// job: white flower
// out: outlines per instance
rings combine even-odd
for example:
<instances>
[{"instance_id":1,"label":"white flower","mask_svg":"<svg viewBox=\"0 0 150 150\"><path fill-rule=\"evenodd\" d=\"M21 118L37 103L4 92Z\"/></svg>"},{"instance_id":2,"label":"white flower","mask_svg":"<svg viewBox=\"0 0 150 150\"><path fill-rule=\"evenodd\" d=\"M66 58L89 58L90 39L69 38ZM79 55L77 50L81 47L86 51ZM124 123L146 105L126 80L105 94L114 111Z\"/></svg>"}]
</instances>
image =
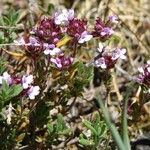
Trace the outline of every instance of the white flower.
<instances>
[{"instance_id":1,"label":"white flower","mask_svg":"<svg viewBox=\"0 0 150 150\"><path fill-rule=\"evenodd\" d=\"M150 67L147 67L148 72L150 73Z\"/></svg>"},{"instance_id":2,"label":"white flower","mask_svg":"<svg viewBox=\"0 0 150 150\"><path fill-rule=\"evenodd\" d=\"M55 64L58 68L62 68L61 59L57 58L51 58L51 62Z\"/></svg>"},{"instance_id":3,"label":"white flower","mask_svg":"<svg viewBox=\"0 0 150 150\"><path fill-rule=\"evenodd\" d=\"M2 77L1 75L0 78L0 84L2 84L2 80L5 80L7 84L11 84L12 83L12 79L10 75L6 72L4 72Z\"/></svg>"},{"instance_id":4,"label":"white flower","mask_svg":"<svg viewBox=\"0 0 150 150\"><path fill-rule=\"evenodd\" d=\"M58 48L54 46L56 45L52 44L48 45L49 44L45 44L46 49L44 50L44 54L47 55L51 54L49 55L53 56L56 55L62 51Z\"/></svg>"},{"instance_id":5,"label":"white flower","mask_svg":"<svg viewBox=\"0 0 150 150\"><path fill-rule=\"evenodd\" d=\"M126 49L122 48L124 49L116 49L112 54L112 60L117 60L118 58L122 59L126 59L125 52L126 54Z\"/></svg>"},{"instance_id":6,"label":"white flower","mask_svg":"<svg viewBox=\"0 0 150 150\"><path fill-rule=\"evenodd\" d=\"M39 86L31 86L27 93L30 99L35 99L35 96L39 95L40 91L40 90Z\"/></svg>"},{"instance_id":7,"label":"white flower","mask_svg":"<svg viewBox=\"0 0 150 150\"><path fill-rule=\"evenodd\" d=\"M138 71L144 75L144 70L141 66L139 69L138 67Z\"/></svg>"},{"instance_id":8,"label":"white flower","mask_svg":"<svg viewBox=\"0 0 150 150\"><path fill-rule=\"evenodd\" d=\"M72 20L74 17L74 10L73 9L69 9L67 13L67 16L68 20Z\"/></svg>"},{"instance_id":9,"label":"white flower","mask_svg":"<svg viewBox=\"0 0 150 150\"><path fill-rule=\"evenodd\" d=\"M101 67L102 69L106 69L107 67L106 63L105 62L105 58L102 57L100 58L99 59L95 61L95 66L97 67Z\"/></svg>"},{"instance_id":10,"label":"white flower","mask_svg":"<svg viewBox=\"0 0 150 150\"><path fill-rule=\"evenodd\" d=\"M23 89L27 89L33 81L33 75L28 75L30 76L25 75L27 76L24 75L22 78L22 83Z\"/></svg>"},{"instance_id":11,"label":"white flower","mask_svg":"<svg viewBox=\"0 0 150 150\"><path fill-rule=\"evenodd\" d=\"M63 12L56 12L55 15L54 20L56 25L57 24L58 25L67 23L68 21L73 19L74 17L74 10L72 9L66 10L68 9L64 9L64 10L61 11Z\"/></svg>"},{"instance_id":12,"label":"white flower","mask_svg":"<svg viewBox=\"0 0 150 150\"><path fill-rule=\"evenodd\" d=\"M57 48L51 49L53 50L48 49L44 50L44 54L46 55L50 54L51 56L58 55L56 54L60 53L61 50L60 49L56 47Z\"/></svg>"},{"instance_id":13,"label":"white flower","mask_svg":"<svg viewBox=\"0 0 150 150\"><path fill-rule=\"evenodd\" d=\"M79 39L78 43L83 43L88 41L92 39L90 38L94 37L86 32L88 31L84 31L81 35L80 39Z\"/></svg>"},{"instance_id":14,"label":"white flower","mask_svg":"<svg viewBox=\"0 0 150 150\"><path fill-rule=\"evenodd\" d=\"M150 65L150 60L149 61L148 59L147 64Z\"/></svg>"}]
</instances>

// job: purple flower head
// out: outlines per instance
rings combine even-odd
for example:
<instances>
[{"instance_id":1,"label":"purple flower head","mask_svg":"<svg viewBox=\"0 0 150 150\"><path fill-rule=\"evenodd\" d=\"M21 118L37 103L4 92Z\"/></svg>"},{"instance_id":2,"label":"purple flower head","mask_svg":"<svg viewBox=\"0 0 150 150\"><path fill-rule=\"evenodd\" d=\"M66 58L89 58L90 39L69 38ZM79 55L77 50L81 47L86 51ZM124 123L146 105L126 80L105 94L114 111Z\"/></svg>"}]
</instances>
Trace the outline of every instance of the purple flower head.
<instances>
[{"instance_id":1,"label":"purple flower head","mask_svg":"<svg viewBox=\"0 0 150 150\"><path fill-rule=\"evenodd\" d=\"M29 36L22 38L17 41L14 41L16 44L21 46L25 48L26 52L30 55L34 57L37 55L38 55L43 51L43 47L41 42L40 42L38 38L30 36Z\"/></svg>"},{"instance_id":2,"label":"purple flower head","mask_svg":"<svg viewBox=\"0 0 150 150\"><path fill-rule=\"evenodd\" d=\"M45 18L41 20L40 23L39 23L34 31L37 37L38 37L44 42L52 44L52 43L55 44L58 42L61 37L62 31L61 33L61 28L57 25L55 23L54 19L49 18Z\"/></svg>"},{"instance_id":3,"label":"purple flower head","mask_svg":"<svg viewBox=\"0 0 150 150\"><path fill-rule=\"evenodd\" d=\"M60 12L56 12L54 16L54 20L56 25L64 24L64 25L68 24L68 22L74 18L74 10L72 9L66 10L68 9L65 9Z\"/></svg>"},{"instance_id":4,"label":"purple flower head","mask_svg":"<svg viewBox=\"0 0 150 150\"><path fill-rule=\"evenodd\" d=\"M87 31L87 21L74 18L73 20L69 21L69 23L67 27L67 34L72 37L77 41L83 38L83 39L87 39L85 37L85 35L91 35L84 31ZM88 36L87 40L89 38Z\"/></svg>"},{"instance_id":5,"label":"purple flower head","mask_svg":"<svg viewBox=\"0 0 150 150\"><path fill-rule=\"evenodd\" d=\"M109 38L113 33L114 31L109 27L104 24L104 22L101 22L103 21L99 18L95 20L97 21L96 22L94 28L94 32L93 30L92 35L95 37L99 37L103 39Z\"/></svg>"},{"instance_id":6,"label":"purple flower head","mask_svg":"<svg viewBox=\"0 0 150 150\"><path fill-rule=\"evenodd\" d=\"M115 15L111 15L113 16L109 16L108 19L110 23L114 23L117 24L118 22L118 17Z\"/></svg>"},{"instance_id":7,"label":"purple flower head","mask_svg":"<svg viewBox=\"0 0 150 150\"><path fill-rule=\"evenodd\" d=\"M150 88L150 61L146 61L148 62L142 67L141 67L138 69L140 73L137 77L137 81L141 84L143 84L149 88Z\"/></svg>"},{"instance_id":8,"label":"purple flower head","mask_svg":"<svg viewBox=\"0 0 150 150\"><path fill-rule=\"evenodd\" d=\"M61 54L55 58L51 58L50 61L54 64L55 64L57 68L62 69L64 69L70 67L73 62L73 58L71 57L67 57L63 55L65 54Z\"/></svg>"}]
</instances>

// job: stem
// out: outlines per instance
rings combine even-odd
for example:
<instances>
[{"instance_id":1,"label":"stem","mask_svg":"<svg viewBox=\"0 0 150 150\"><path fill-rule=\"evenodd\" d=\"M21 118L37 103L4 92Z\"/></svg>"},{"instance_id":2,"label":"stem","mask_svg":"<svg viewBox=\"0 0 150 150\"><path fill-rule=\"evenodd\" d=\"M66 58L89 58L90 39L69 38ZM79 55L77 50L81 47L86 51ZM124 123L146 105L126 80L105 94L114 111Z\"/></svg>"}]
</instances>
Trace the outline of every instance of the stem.
<instances>
[{"instance_id":1,"label":"stem","mask_svg":"<svg viewBox=\"0 0 150 150\"><path fill-rule=\"evenodd\" d=\"M77 41L74 41L74 43L72 47L73 47L73 56L72 54L73 58L75 58L76 53L77 49L76 51L77 47Z\"/></svg>"}]
</instances>

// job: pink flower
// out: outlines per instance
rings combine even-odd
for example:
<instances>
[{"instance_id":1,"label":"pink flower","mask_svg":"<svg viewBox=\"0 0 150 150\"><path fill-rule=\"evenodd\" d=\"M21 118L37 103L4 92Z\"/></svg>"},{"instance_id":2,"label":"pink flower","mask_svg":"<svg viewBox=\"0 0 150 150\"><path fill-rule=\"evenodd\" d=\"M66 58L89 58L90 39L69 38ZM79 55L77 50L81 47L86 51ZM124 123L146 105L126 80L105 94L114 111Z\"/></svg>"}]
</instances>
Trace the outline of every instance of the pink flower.
<instances>
[{"instance_id":1,"label":"pink flower","mask_svg":"<svg viewBox=\"0 0 150 150\"><path fill-rule=\"evenodd\" d=\"M106 39L110 37L114 32L111 28L106 25L100 18L97 18L96 21L94 28L94 32L93 30L92 35L95 37L100 37L102 39Z\"/></svg>"}]
</instances>

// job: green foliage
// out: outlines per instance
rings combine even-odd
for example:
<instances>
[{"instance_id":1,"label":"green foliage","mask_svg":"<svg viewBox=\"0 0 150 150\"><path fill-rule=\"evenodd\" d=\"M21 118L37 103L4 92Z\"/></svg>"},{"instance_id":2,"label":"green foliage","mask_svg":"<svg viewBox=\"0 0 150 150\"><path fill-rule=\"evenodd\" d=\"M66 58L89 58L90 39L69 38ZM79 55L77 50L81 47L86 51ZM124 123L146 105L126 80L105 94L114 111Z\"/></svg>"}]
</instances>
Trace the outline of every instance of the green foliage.
<instances>
[{"instance_id":1,"label":"green foliage","mask_svg":"<svg viewBox=\"0 0 150 150\"><path fill-rule=\"evenodd\" d=\"M6 67L7 62L8 63L4 58L0 57L0 74L1 74L5 71Z\"/></svg>"},{"instance_id":2,"label":"green foliage","mask_svg":"<svg viewBox=\"0 0 150 150\"><path fill-rule=\"evenodd\" d=\"M89 136L88 138L84 133L80 134L80 136L79 143L83 145L84 146L90 146L94 148L97 148L98 150L98 146L100 142L106 139L107 135L107 130L108 130L106 125L104 121L101 120L99 115L97 113L96 116L96 120L91 122L87 120L85 120L83 121L83 125L88 129L86 130L90 130L91 134L90 138Z\"/></svg>"},{"instance_id":3,"label":"green foliage","mask_svg":"<svg viewBox=\"0 0 150 150\"><path fill-rule=\"evenodd\" d=\"M83 90L83 87L87 86L89 84L93 77L93 66L87 66L81 62L76 62L78 63L75 63L73 67L75 68L73 69L77 69L77 71L73 81L74 82L73 85L73 92L75 95L79 95Z\"/></svg>"},{"instance_id":4,"label":"green foliage","mask_svg":"<svg viewBox=\"0 0 150 150\"><path fill-rule=\"evenodd\" d=\"M69 134L70 130L68 127L67 129L67 127L64 120L62 115L60 114L58 114L56 123L52 125L53 124L49 124L47 125L48 129L48 133L51 134L52 133L58 135L65 135Z\"/></svg>"},{"instance_id":5,"label":"green foliage","mask_svg":"<svg viewBox=\"0 0 150 150\"><path fill-rule=\"evenodd\" d=\"M4 14L2 14L4 15L0 17L0 24L1 28L0 35L0 44L9 43L13 42L16 38L17 36L16 32L17 26L19 23L21 19L21 14L20 16L21 12L19 10L17 11L14 9L12 8Z\"/></svg>"},{"instance_id":6,"label":"green foliage","mask_svg":"<svg viewBox=\"0 0 150 150\"><path fill-rule=\"evenodd\" d=\"M16 10L12 8L12 10L11 8L8 12L7 10L7 13L3 15L4 16L0 18L0 25L3 26L11 26L9 27L13 26L17 26L15 25L18 24L20 20L20 11L18 10L19 11L14 11Z\"/></svg>"},{"instance_id":7,"label":"green foliage","mask_svg":"<svg viewBox=\"0 0 150 150\"><path fill-rule=\"evenodd\" d=\"M5 39L4 32L0 31L0 44L5 43L5 41L4 43Z\"/></svg>"},{"instance_id":8,"label":"green foliage","mask_svg":"<svg viewBox=\"0 0 150 150\"><path fill-rule=\"evenodd\" d=\"M6 150L13 149L14 146L16 142L15 140L16 136L16 131L17 133L16 129L15 129L10 126L5 126L5 127L4 129L3 124L0 124L1 125L0 134L0 142L1 150Z\"/></svg>"},{"instance_id":9,"label":"green foliage","mask_svg":"<svg viewBox=\"0 0 150 150\"><path fill-rule=\"evenodd\" d=\"M69 135L69 134L71 130L71 129L67 127L62 115L60 114L58 114L56 122L53 124L52 123L48 123L47 127L47 131L49 135L49 141L47 142L51 143L55 142L56 138L58 138L60 136L65 136Z\"/></svg>"},{"instance_id":10,"label":"green foliage","mask_svg":"<svg viewBox=\"0 0 150 150\"><path fill-rule=\"evenodd\" d=\"M114 123L112 123L110 118L108 109L104 106L103 102L100 97L99 95L98 97L99 103L102 111L104 115L104 119L110 131L113 138L117 145L120 150L126 150L126 149L130 150L131 148L129 138L128 131L127 116L128 98L129 100L128 93L130 91L127 91L125 98L125 102L124 109L122 117L122 130L123 132L121 137L121 135L118 131L118 130Z\"/></svg>"},{"instance_id":11,"label":"green foliage","mask_svg":"<svg viewBox=\"0 0 150 150\"><path fill-rule=\"evenodd\" d=\"M14 85L10 86L6 83L7 82L3 80L2 85L0 89L0 112L1 110L4 106L5 104L9 102L12 98L18 95L22 92L23 89L21 85Z\"/></svg>"}]
</instances>

